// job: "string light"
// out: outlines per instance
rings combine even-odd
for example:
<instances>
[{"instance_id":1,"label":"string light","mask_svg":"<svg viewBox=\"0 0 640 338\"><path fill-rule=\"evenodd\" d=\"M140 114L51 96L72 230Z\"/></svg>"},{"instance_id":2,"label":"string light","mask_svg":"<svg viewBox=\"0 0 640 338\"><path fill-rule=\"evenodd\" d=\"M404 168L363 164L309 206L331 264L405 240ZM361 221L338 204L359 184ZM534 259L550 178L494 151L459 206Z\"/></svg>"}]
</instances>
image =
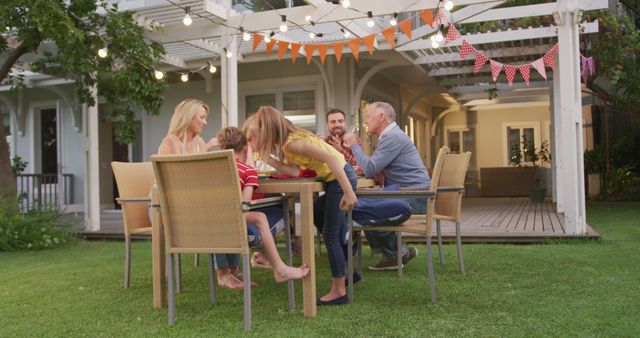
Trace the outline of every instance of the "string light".
<instances>
[{"instance_id":1,"label":"string light","mask_svg":"<svg viewBox=\"0 0 640 338\"><path fill-rule=\"evenodd\" d=\"M191 6L186 6L185 9L185 14L183 20L183 24L186 26L190 26L192 23L192 19L190 15Z\"/></svg>"},{"instance_id":2,"label":"string light","mask_svg":"<svg viewBox=\"0 0 640 338\"><path fill-rule=\"evenodd\" d=\"M162 80L164 77L164 72L158 70L154 70L154 77L158 80Z\"/></svg>"},{"instance_id":3,"label":"string light","mask_svg":"<svg viewBox=\"0 0 640 338\"><path fill-rule=\"evenodd\" d=\"M431 39L431 44L432 48L438 48L439 46L439 44L437 40L436 42L436 37L437 36L433 35L429 38Z\"/></svg>"},{"instance_id":4,"label":"string light","mask_svg":"<svg viewBox=\"0 0 640 338\"><path fill-rule=\"evenodd\" d=\"M218 68L214 65L213 65L211 61L208 61L209 67L209 71L211 74L216 73L217 69Z\"/></svg>"},{"instance_id":5,"label":"string light","mask_svg":"<svg viewBox=\"0 0 640 338\"><path fill-rule=\"evenodd\" d=\"M435 36L435 41L440 42L442 42L444 38L444 37L441 31L439 29Z\"/></svg>"},{"instance_id":6,"label":"string light","mask_svg":"<svg viewBox=\"0 0 640 338\"><path fill-rule=\"evenodd\" d=\"M229 51L227 48L223 48L224 53L225 51L225 55L227 58L231 58L233 55L233 54L230 49Z\"/></svg>"},{"instance_id":7,"label":"string light","mask_svg":"<svg viewBox=\"0 0 640 338\"><path fill-rule=\"evenodd\" d=\"M251 35L247 32L243 30L245 29L242 27L240 27L240 31L242 35L242 39L245 41L249 41L251 39Z\"/></svg>"},{"instance_id":8,"label":"string light","mask_svg":"<svg viewBox=\"0 0 640 338\"><path fill-rule=\"evenodd\" d=\"M349 8L351 4L350 0L342 0L341 3L344 8Z\"/></svg>"},{"instance_id":9,"label":"string light","mask_svg":"<svg viewBox=\"0 0 640 338\"><path fill-rule=\"evenodd\" d=\"M375 24L373 20L373 16L372 11L368 11L367 14L368 18L369 18L366 24L369 28L373 28Z\"/></svg>"},{"instance_id":10,"label":"string light","mask_svg":"<svg viewBox=\"0 0 640 338\"><path fill-rule=\"evenodd\" d=\"M281 32L287 32L288 28L286 21L286 15L281 15L282 21L280 27L279 27Z\"/></svg>"},{"instance_id":11,"label":"string light","mask_svg":"<svg viewBox=\"0 0 640 338\"><path fill-rule=\"evenodd\" d=\"M446 9L444 10L451 11L452 8L453 10L454 5L453 1L449 0L448 0L444 3L444 7Z\"/></svg>"},{"instance_id":12,"label":"string light","mask_svg":"<svg viewBox=\"0 0 640 338\"><path fill-rule=\"evenodd\" d=\"M271 37L273 34L273 32L270 33L272 34L266 35L265 34L264 41L267 43L271 42Z\"/></svg>"},{"instance_id":13,"label":"string light","mask_svg":"<svg viewBox=\"0 0 640 338\"><path fill-rule=\"evenodd\" d=\"M182 82L188 82L189 80L189 73L185 73L183 74L182 74L180 78Z\"/></svg>"},{"instance_id":14,"label":"string light","mask_svg":"<svg viewBox=\"0 0 640 338\"><path fill-rule=\"evenodd\" d=\"M107 47L103 47L98 50L98 53L97 53L100 58L106 58L108 55L108 51Z\"/></svg>"},{"instance_id":15,"label":"string light","mask_svg":"<svg viewBox=\"0 0 640 338\"><path fill-rule=\"evenodd\" d=\"M310 38L313 39L317 36L316 35L314 32L310 32L309 35Z\"/></svg>"},{"instance_id":16,"label":"string light","mask_svg":"<svg viewBox=\"0 0 640 338\"><path fill-rule=\"evenodd\" d=\"M391 26L395 26L397 25L397 21L398 13L394 12L393 15L394 16L390 19L389 23Z\"/></svg>"},{"instance_id":17,"label":"string light","mask_svg":"<svg viewBox=\"0 0 640 338\"><path fill-rule=\"evenodd\" d=\"M343 34L344 34L344 38L346 39L350 37L351 35L350 31L344 29L340 29Z\"/></svg>"},{"instance_id":18,"label":"string light","mask_svg":"<svg viewBox=\"0 0 640 338\"><path fill-rule=\"evenodd\" d=\"M306 15L305 17L305 21L307 22L311 22L311 18L312 19L310 15Z\"/></svg>"}]
</instances>

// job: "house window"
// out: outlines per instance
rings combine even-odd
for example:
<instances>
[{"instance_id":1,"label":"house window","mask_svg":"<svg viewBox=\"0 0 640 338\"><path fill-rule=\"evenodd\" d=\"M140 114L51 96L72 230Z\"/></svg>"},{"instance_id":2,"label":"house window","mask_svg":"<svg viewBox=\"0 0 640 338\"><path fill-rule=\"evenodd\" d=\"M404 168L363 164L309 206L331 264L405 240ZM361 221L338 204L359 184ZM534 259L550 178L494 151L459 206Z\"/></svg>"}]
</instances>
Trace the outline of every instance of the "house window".
<instances>
[{"instance_id":1,"label":"house window","mask_svg":"<svg viewBox=\"0 0 640 338\"><path fill-rule=\"evenodd\" d=\"M4 133L6 137L6 140L8 147L10 153L12 149L11 140L10 116L8 112L4 112L4 110L1 114L4 129ZM10 154L11 156L12 158L12 154Z\"/></svg>"},{"instance_id":2,"label":"house window","mask_svg":"<svg viewBox=\"0 0 640 338\"><path fill-rule=\"evenodd\" d=\"M505 145L504 149L505 153L505 163L507 166L511 164L511 159L514 152L519 151L524 155L523 162L529 162L531 161L524 149L523 140L534 145L537 149L540 145L539 123L534 122L532 123L505 124Z\"/></svg>"},{"instance_id":3,"label":"house window","mask_svg":"<svg viewBox=\"0 0 640 338\"><path fill-rule=\"evenodd\" d=\"M447 136L448 146L453 154L458 154L469 151L473 153L474 151L474 139L475 141L474 129L470 128L466 128L462 129L449 129L447 132Z\"/></svg>"},{"instance_id":4,"label":"house window","mask_svg":"<svg viewBox=\"0 0 640 338\"><path fill-rule=\"evenodd\" d=\"M57 169L57 112L55 108L43 109L40 112L40 130L41 136L40 140L41 158L41 172L48 174L56 174L58 170Z\"/></svg>"},{"instance_id":5,"label":"house window","mask_svg":"<svg viewBox=\"0 0 640 338\"><path fill-rule=\"evenodd\" d=\"M245 119L254 114L262 106L273 106L279 110L297 127L306 129L315 133L317 128L316 105L316 90L277 90L274 92L262 91L244 96L244 103Z\"/></svg>"},{"instance_id":6,"label":"house window","mask_svg":"<svg viewBox=\"0 0 640 338\"><path fill-rule=\"evenodd\" d=\"M247 95L245 98L245 110L246 118L256 113L258 109L262 106L276 106L276 95L273 93L266 94Z\"/></svg>"}]
</instances>

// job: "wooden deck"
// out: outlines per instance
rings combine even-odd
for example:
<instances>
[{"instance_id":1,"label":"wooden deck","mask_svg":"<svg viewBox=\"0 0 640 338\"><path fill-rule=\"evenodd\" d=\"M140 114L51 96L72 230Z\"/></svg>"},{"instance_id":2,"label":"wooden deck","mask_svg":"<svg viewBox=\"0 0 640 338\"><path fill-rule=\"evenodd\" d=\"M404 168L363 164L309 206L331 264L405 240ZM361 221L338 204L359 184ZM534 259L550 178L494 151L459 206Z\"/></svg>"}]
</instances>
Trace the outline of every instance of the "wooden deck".
<instances>
[{"instance_id":1,"label":"wooden deck","mask_svg":"<svg viewBox=\"0 0 640 338\"><path fill-rule=\"evenodd\" d=\"M530 243L541 242L553 238L598 238L599 234L588 225L586 235L569 235L565 234L562 214L556 213L551 202L547 200L543 203L531 203L528 198L464 198L463 202L461 230L462 229L463 242L503 243ZM101 213L101 230L97 232L86 232L80 231L80 235L92 239L102 239L109 238L118 239L123 238L122 216L120 210L106 210ZM442 222L442 231L445 242L455 240L455 225L451 222ZM408 235L404 237L410 241L419 240Z\"/></svg>"}]
</instances>

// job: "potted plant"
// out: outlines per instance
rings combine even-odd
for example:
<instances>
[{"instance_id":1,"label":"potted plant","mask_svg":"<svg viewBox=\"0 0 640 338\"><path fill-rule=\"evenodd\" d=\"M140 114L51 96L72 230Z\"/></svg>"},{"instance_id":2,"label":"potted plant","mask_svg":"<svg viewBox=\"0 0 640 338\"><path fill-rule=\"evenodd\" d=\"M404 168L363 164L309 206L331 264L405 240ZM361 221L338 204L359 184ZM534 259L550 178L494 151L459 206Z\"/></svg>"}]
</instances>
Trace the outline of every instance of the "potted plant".
<instances>
[{"instance_id":1,"label":"potted plant","mask_svg":"<svg viewBox=\"0 0 640 338\"><path fill-rule=\"evenodd\" d=\"M542 202L546 194L546 186L540 172L540 166L546 163L551 163L551 154L549 150L549 144L546 140L542 142L539 149L536 148L534 142L530 141L523 134L522 143L522 148L518 145L514 145L511 150L511 154L510 161L512 165L519 167L529 167L533 168L533 186L529 189L530 193L531 202Z\"/></svg>"}]
</instances>

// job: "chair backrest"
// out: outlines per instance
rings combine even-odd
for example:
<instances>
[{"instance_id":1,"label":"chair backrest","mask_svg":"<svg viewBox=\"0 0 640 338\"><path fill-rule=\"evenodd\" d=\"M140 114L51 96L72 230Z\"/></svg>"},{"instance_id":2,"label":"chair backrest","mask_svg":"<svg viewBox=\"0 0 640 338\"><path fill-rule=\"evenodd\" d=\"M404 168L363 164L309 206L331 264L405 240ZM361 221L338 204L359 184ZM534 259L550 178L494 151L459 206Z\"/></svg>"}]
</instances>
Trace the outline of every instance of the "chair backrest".
<instances>
[{"instance_id":1,"label":"chair backrest","mask_svg":"<svg viewBox=\"0 0 640 338\"><path fill-rule=\"evenodd\" d=\"M445 156L439 183L439 187L464 187L465 177L471 157L471 152L466 152L461 154L448 154ZM462 192L437 192L436 214L439 215L455 218L456 222L460 222L461 212Z\"/></svg>"},{"instance_id":2,"label":"chair backrest","mask_svg":"<svg viewBox=\"0 0 640 338\"><path fill-rule=\"evenodd\" d=\"M446 146L442 146L437 155L436 160L432 169L431 183L430 190L432 191L436 191L438 186L440 186L440 181L443 170L443 167L446 155L450 154L450 148Z\"/></svg>"},{"instance_id":3,"label":"chair backrest","mask_svg":"<svg viewBox=\"0 0 640 338\"><path fill-rule=\"evenodd\" d=\"M186 252L219 253L247 253L249 249L245 219L242 210L242 201L238 174L233 150L223 150L209 153L170 155L155 155L151 157L158 184L158 191L168 253Z\"/></svg>"},{"instance_id":4,"label":"chair backrest","mask_svg":"<svg viewBox=\"0 0 640 338\"><path fill-rule=\"evenodd\" d=\"M111 164L118 189L119 197L124 198L141 198L148 197L150 190L155 178L151 162L140 162L136 163L122 162L111 162ZM125 235L129 235L134 230L139 228L150 227L151 225L148 214L148 205L143 202L138 204L126 204L122 205Z\"/></svg>"}]
</instances>

